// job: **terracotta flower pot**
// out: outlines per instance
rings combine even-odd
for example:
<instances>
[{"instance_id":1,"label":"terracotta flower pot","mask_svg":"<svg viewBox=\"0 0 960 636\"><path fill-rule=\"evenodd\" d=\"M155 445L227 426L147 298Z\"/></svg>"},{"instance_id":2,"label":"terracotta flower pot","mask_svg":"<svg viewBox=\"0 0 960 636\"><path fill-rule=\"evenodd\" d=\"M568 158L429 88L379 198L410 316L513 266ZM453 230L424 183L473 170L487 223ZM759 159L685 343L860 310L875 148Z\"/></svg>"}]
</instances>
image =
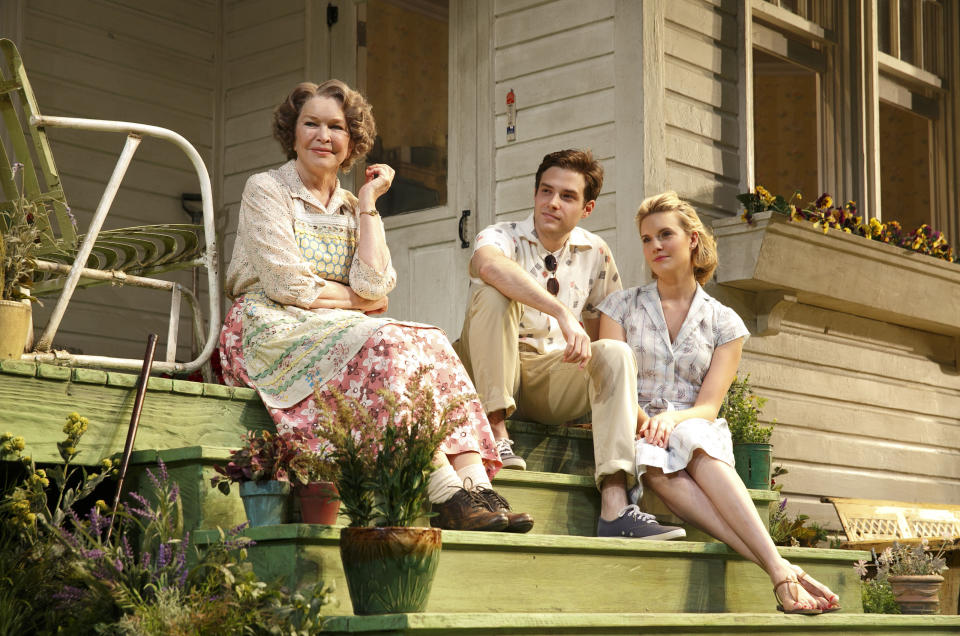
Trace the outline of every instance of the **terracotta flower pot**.
<instances>
[{"instance_id":1,"label":"terracotta flower pot","mask_svg":"<svg viewBox=\"0 0 960 636\"><path fill-rule=\"evenodd\" d=\"M274 481L258 482L249 481L239 483L239 491L251 527L282 524L287 522L291 487L289 482Z\"/></svg>"},{"instance_id":2,"label":"terracotta flower pot","mask_svg":"<svg viewBox=\"0 0 960 636\"><path fill-rule=\"evenodd\" d=\"M32 319L32 310L31 305L22 302L9 300L0 300L0 359L20 359L25 348Z\"/></svg>"},{"instance_id":3,"label":"terracotta flower pot","mask_svg":"<svg viewBox=\"0 0 960 636\"><path fill-rule=\"evenodd\" d=\"M936 614L939 610L939 589L945 578L941 575L900 575L887 577L896 601L903 614Z\"/></svg>"},{"instance_id":4,"label":"terracotta flower pot","mask_svg":"<svg viewBox=\"0 0 960 636\"><path fill-rule=\"evenodd\" d=\"M340 507L339 493L334 483L330 482L314 482L296 489L295 493L299 500L302 522L316 524L335 525Z\"/></svg>"},{"instance_id":5,"label":"terracotta flower pot","mask_svg":"<svg viewBox=\"0 0 960 636\"><path fill-rule=\"evenodd\" d=\"M418 612L425 610L438 562L441 546L441 530L436 528L408 527L384 527L380 528L346 527L340 532L340 552L354 613L360 615Z\"/></svg>"}]
</instances>

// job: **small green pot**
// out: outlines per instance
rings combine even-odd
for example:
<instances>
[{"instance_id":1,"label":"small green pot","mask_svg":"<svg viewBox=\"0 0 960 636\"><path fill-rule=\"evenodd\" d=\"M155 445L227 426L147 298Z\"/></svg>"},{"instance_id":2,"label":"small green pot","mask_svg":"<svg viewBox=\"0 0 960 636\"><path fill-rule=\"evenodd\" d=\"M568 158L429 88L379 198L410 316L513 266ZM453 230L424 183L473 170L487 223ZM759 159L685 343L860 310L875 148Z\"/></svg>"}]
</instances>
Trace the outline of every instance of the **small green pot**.
<instances>
[{"instance_id":1,"label":"small green pot","mask_svg":"<svg viewBox=\"0 0 960 636\"><path fill-rule=\"evenodd\" d=\"M344 527L340 534L340 554L354 613L358 615L421 612L426 608L441 549L441 530L436 528L410 527Z\"/></svg>"},{"instance_id":2,"label":"small green pot","mask_svg":"<svg viewBox=\"0 0 960 636\"><path fill-rule=\"evenodd\" d=\"M748 489L770 490L771 480L772 444L733 444L733 450L736 471Z\"/></svg>"},{"instance_id":3,"label":"small green pot","mask_svg":"<svg viewBox=\"0 0 960 636\"><path fill-rule=\"evenodd\" d=\"M259 483L252 481L239 483L239 491L251 527L281 524L286 523L288 517L291 488L289 482L283 482L274 480Z\"/></svg>"}]
</instances>

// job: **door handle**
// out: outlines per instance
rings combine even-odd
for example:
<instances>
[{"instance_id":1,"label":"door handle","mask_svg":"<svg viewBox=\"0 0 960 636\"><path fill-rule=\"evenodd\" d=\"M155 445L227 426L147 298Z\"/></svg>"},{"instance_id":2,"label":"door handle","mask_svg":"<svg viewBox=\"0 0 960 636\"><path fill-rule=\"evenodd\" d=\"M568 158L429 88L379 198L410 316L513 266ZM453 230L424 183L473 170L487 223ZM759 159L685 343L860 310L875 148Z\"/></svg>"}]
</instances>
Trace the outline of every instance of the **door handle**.
<instances>
[{"instance_id":1,"label":"door handle","mask_svg":"<svg viewBox=\"0 0 960 636\"><path fill-rule=\"evenodd\" d=\"M465 249L470 247L470 242L466 236L466 225L468 217L470 217L471 213L470 209L466 209L461 211L458 228L458 233L461 244L461 248Z\"/></svg>"}]
</instances>

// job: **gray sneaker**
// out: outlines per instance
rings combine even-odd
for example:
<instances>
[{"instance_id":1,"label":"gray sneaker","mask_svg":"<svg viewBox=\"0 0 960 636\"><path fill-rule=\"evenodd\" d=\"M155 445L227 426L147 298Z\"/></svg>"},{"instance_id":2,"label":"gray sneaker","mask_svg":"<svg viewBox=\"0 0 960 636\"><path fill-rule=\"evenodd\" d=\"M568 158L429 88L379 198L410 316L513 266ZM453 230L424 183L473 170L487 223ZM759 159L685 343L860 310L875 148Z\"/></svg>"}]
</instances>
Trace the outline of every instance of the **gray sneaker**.
<instances>
[{"instance_id":1,"label":"gray sneaker","mask_svg":"<svg viewBox=\"0 0 960 636\"><path fill-rule=\"evenodd\" d=\"M632 504L623 508L616 519L612 521L598 520L597 537L617 537L634 538L650 540L668 540L686 537L685 529L678 527L660 525L653 515L642 512L637 505Z\"/></svg>"},{"instance_id":2,"label":"gray sneaker","mask_svg":"<svg viewBox=\"0 0 960 636\"><path fill-rule=\"evenodd\" d=\"M496 446L502 462L505 469L511 469L526 470L526 463L523 458L515 454L512 449L513 441L506 438L496 440Z\"/></svg>"}]
</instances>

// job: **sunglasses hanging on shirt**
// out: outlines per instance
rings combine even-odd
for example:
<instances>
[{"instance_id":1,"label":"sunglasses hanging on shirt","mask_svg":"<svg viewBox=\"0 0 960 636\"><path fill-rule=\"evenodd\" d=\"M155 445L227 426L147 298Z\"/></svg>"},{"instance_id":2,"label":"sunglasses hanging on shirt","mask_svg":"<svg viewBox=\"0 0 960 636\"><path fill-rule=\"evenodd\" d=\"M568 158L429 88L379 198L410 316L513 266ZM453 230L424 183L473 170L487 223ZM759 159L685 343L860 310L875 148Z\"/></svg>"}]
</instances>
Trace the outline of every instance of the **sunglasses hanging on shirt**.
<instances>
[{"instance_id":1,"label":"sunglasses hanging on shirt","mask_svg":"<svg viewBox=\"0 0 960 636\"><path fill-rule=\"evenodd\" d=\"M548 254L544 259L544 263L546 270L550 273L551 277L546 281L546 288L549 293L557 297L559 290L559 282L556 277L556 273L558 268L558 262L556 257L552 254Z\"/></svg>"}]
</instances>

